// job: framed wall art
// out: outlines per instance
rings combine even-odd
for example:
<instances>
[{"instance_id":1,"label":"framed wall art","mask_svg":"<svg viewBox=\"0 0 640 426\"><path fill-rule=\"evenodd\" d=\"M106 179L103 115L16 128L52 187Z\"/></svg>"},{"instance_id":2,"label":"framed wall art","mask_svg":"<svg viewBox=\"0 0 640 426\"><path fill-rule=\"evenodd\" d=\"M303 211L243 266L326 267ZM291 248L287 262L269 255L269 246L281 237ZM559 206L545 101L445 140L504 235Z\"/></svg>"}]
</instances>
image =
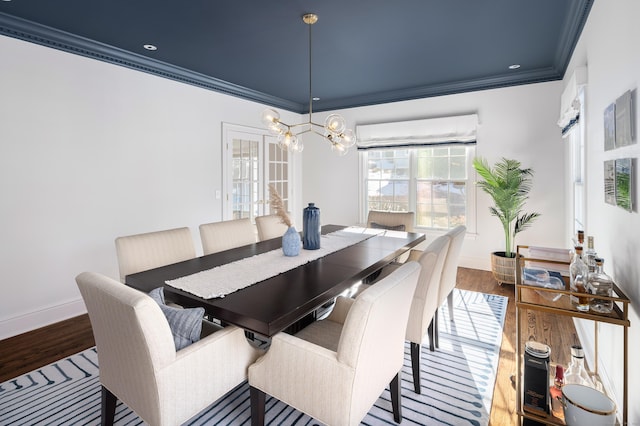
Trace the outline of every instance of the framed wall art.
<instances>
[{"instance_id":1,"label":"framed wall art","mask_svg":"<svg viewBox=\"0 0 640 426\"><path fill-rule=\"evenodd\" d=\"M634 190L633 181L633 161L631 158L615 159L615 194L616 204L620 207L628 211L633 211Z\"/></svg>"},{"instance_id":2,"label":"framed wall art","mask_svg":"<svg viewBox=\"0 0 640 426\"><path fill-rule=\"evenodd\" d=\"M603 115L604 127L604 150L607 151L637 143L635 119L635 99L637 95L637 89L632 91L627 91L605 108Z\"/></svg>"},{"instance_id":3,"label":"framed wall art","mask_svg":"<svg viewBox=\"0 0 640 426\"><path fill-rule=\"evenodd\" d=\"M616 121L615 110L616 104L612 103L605 109L604 114L604 147L605 151L611 150L616 147Z\"/></svg>"},{"instance_id":4,"label":"framed wall art","mask_svg":"<svg viewBox=\"0 0 640 426\"><path fill-rule=\"evenodd\" d=\"M615 160L608 160L604 162L604 194L605 202L612 205L616 205L616 194L615 190L616 186L616 171Z\"/></svg>"},{"instance_id":5,"label":"framed wall art","mask_svg":"<svg viewBox=\"0 0 640 426\"><path fill-rule=\"evenodd\" d=\"M615 147L621 147L633 144L635 141L634 120L635 114L633 114L633 99L631 91L627 91L616 100L615 105Z\"/></svg>"}]
</instances>

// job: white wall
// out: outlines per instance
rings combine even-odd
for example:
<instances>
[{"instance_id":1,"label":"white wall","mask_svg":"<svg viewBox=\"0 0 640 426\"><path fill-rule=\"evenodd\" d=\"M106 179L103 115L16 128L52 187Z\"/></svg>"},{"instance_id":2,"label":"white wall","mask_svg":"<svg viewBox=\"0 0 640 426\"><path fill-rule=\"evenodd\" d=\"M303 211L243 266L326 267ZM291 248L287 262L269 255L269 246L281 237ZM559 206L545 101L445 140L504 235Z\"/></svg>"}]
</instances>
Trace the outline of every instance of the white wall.
<instances>
[{"instance_id":1,"label":"white wall","mask_svg":"<svg viewBox=\"0 0 640 426\"><path fill-rule=\"evenodd\" d=\"M0 36L0 193L2 198L0 260L2 296L0 300L0 339L85 312L74 278L80 271L91 270L118 278L114 241L117 236L187 226L191 228L196 246L200 252L198 224L221 220L222 206L214 191L222 189L221 152L222 122L259 127L263 105L10 38ZM285 118L298 121L299 115L285 114ZM297 169L296 182L301 180Z\"/></svg>"},{"instance_id":2,"label":"white wall","mask_svg":"<svg viewBox=\"0 0 640 426\"><path fill-rule=\"evenodd\" d=\"M635 90L636 109L634 118L636 129L640 129L638 120L637 91L640 84L640 56L637 51L640 38L640 27L637 23L637 18L640 14L640 3L636 0L617 0L612 1L596 1L591 12L573 56L565 80L569 77L574 67L586 65L588 70L588 81L586 101L586 203L587 207L586 234L594 236L596 252L605 259L605 270L627 294L631 301L629 337L630 346L629 385L629 424L640 424L640 366L635 360L640 339L639 305L640 301L640 221L637 204L632 213L604 202L603 165L605 160L631 157L637 160L640 153L640 144L604 152L604 134L603 117L604 109L627 90ZM623 367L622 358L623 338L622 329L604 324L599 329L599 353L602 371L614 384L615 392L619 402L622 395L622 380ZM589 346L589 353L593 354L593 324L582 324L582 341ZM640 174L637 169L634 181L637 196L640 185Z\"/></svg>"},{"instance_id":3,"label":"white wall","mask_svg":"<svg viewBox=\"0 0 640 426\"><path fill-rule=\"evenodd\" d=\"M517 236L515 243L559 247L565 247L564 234L564 149L560 131L556 123L560 108L559 101L562 90L562 82L550 82L379 105L338 111L347 119L349 126L364 124L477 113L479 117L476 155L487 158L491 164L501 157L519 159L524 167L532 167L535 172L533 188L525 211L537 211L543 215L530 228ZM321 210L322 223L356 223L364 219L359 216L358 187L360 178L358 155L355 149L344 157L336 157L325 143L310 143L305 143L304 162L303 202L315 202ZM504 250L504 235L500 222L487 211L492 201L483 191L477 191L476 234L467 236L461 253L461 265L468 267L490 270L490 252Z\"/></svg>"}]
</instances>

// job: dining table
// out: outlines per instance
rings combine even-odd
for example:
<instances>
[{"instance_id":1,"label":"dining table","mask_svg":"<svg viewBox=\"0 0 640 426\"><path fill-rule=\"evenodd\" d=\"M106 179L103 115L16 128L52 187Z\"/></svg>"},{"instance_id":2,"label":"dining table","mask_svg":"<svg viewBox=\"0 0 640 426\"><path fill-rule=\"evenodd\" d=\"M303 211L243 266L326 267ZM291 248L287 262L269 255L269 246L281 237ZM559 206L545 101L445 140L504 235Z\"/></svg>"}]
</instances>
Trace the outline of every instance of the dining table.
<instances>
[{"instance_id":1,"label":"dining table","mask_svg":"<svg viewBox=\"0 0 640 426\"><path fill-rule=\"evenodd\" d=\"M194 307L203 307L207 316L218 320L222 323L235 325L244 329L248 332L270 337L288 328L312 314L321 306L325 306L338 296L425 240L425 235L421 233L390 230L350 227L339 225L322 225L321 232L324 237L336 231L349 231L366 233L365 239L349 246L260 281L221 297L205 298L166 283L229 264L277 250L281 253L282 238L275 238L128 275L125 278L125 284L144 292L163 286L166 299L187 308Z\"/></svg>"}]
</instances>

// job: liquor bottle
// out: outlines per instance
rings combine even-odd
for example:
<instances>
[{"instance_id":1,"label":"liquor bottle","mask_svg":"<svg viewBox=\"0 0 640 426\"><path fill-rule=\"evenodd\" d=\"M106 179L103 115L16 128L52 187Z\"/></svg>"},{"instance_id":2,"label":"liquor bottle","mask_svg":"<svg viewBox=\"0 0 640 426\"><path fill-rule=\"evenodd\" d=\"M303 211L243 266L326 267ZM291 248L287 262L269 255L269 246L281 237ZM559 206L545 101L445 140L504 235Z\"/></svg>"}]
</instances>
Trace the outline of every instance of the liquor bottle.
<instances>
[{"instance_id":1,"label":"liquor bottle","mask_svg":"<svg viewBox=\"0 0 640 426\"><path fill-rule=\"evenodd\" d=\"M558 364L555 369L555 376L553 385L550 387L551 407L551 411L554 416L563 420L564 420L564 412L562 404L562 387L565 383L564 378L564 370L562 365Z\"/></svg>"},{"instance_id":2,"label":"liquor bottle","mask_svg":"<svg viewBox=\"0 0 640 426\"><path fill-rule=\"evenodd\" d=\"M588 289L591 294L611 297L613 292L613 279L604 272L603 268L604 260L601 258L596 258L595 261L596 267L596 271L589 274ZM613 301L608 299L603 299L595 297L590 300L590 308L596 312L601 313L610 313L613 309Z\"/></svg>"},{"instance_id":3,"label":"liquor bottle","mask_svg":"<svg viewBox=\"0 0 640 426\"><path fill-rule=\"evenodd\" d=\"M587 248L583 254L583 259L589 268L589 272L594 272L596 268L595 261L597 254L594 248L594 236L587 236Z\"/></svg>"},{"instance_id":4,"label":"liquor bottle","mask_svg":"<svg viewBox=\"0 0 640 426\"><path fill-rule=\"evenodd\" d=\"M571 360L567 369L564 373L564 384L579 384L591 387L594 386L592 381L584 365L584 352L581 346L577 345L571 346Z\"/></svg>"},{"instance_id":5,"label":"liquor bottle","mask_svg":"<svg viewBox=\"0 0 640 426\"><path fill-rule=\"evenodd\" d=\"M572 292L581 293L587 293L588 274L589 276L588 268L582 259L582 246L575 246L574 255L569 268L570 270L570 288ZM589 310L589 297L575 295L571 295L570 298L572 304L580 311L585 312Z\"/></svg>"}]
</instances>

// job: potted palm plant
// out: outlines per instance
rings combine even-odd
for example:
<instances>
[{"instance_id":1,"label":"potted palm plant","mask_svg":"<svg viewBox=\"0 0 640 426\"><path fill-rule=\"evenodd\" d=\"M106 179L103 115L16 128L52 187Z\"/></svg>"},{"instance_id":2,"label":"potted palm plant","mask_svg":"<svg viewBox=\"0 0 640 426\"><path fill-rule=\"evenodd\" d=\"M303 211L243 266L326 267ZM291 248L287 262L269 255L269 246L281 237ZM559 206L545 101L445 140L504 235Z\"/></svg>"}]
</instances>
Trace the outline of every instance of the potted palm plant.
<instances>
[{"instance_id":1,"label":"potted palm plant","mask_svg":"<svg viewBox=\"0 0 640 426\"><path fill-rule=\"evenodd\" d=\"M515 260L514 243L516 235L527 228L541 214L537 213L523 213L523 209L532 186L533 169L529 168L522 168L520 162L516 160L503 158L491 167L485 159L475 158L473 164L475 169L482 179L476 184L493 199L494 205L489 208L490 212L499 219L503 227L505 240L504 251L492 252L492 272L498 284L507 283L515 283Z\"/></svg>"}]
</instances>

